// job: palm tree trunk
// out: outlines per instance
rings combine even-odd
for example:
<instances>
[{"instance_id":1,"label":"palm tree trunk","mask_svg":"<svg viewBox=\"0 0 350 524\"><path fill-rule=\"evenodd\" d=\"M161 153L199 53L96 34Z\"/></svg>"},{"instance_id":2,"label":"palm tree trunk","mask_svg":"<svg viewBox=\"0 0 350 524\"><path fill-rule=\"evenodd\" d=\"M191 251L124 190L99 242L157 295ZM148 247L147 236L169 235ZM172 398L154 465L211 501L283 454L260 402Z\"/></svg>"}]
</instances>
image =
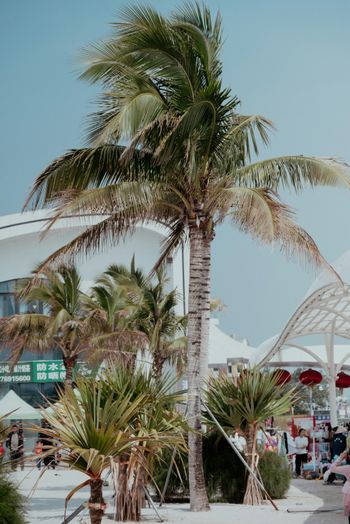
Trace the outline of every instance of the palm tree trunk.
<instances>
[{"instance_id":1,"label":"palm tree trunk","mask_svg":"<svg viewBox=\"0 0 350 524\"><path fill-rule=\"evenodd\" d=\"M132 461L130 454L124 453L119 457L119 469L116 489L115 510L115 521L125 522L127 521L136 522L140 521L141 515L142 503L144 498L143 489L140 493L140 482L138 470L143 467L139 463L134 471L135 466ZM131 486L129 481L131 476L134 479ZM129 468L133 468L130 473Z\"/></svg>"},{"instance_id":2,"label":"palm tree trunk","mask_svg":"<svg viewBox=\"0 0 350 524\"><path fill-rule=\"evenodd\" d=\"M73 370L76 363L77 359L76 357L63 357L63 362L65 367L66 373L65 384L65 388L71 388L73 384Z\"/></svg>"},{"instance_id":3,"label":"palm tree trunk","mask_svg":"<svg viewBox=\"0 0 350 524\"><path fill-rule=\"evenodd\" d=\"M161 379L163 370L164 362L165 360L163 356L162 357L162 352L158 350L159 351L155 351L153 357L152 370L154 378L158 381Z\"/></svg>"},{"instance_id":4,"label":"palm tree trunk","mask_svg":"<svg viewBox=\"0 0 350 524\"><path fill-rule=\"evenodd\" d=\"M102 489L103 483L102 479L92 479L90 482L90 495L89 504L93 505L88 507L91 509L89 509L91 524L100 524L102 520L104 512L104 509L102 509L101 505L104 506L104 502ZM94 504L97 507L93 507Z\"/></svg>"},{"instance_id":5,"label":"palm tree trunk","mask_svg":"<svg viewBox=\"0 0 350 524\"><path fill-rule=\"evenodd\" d=\"M210 307L210 282L211 248L210 241L206 236L205 231L195 225L190 228L190 266L189 289L188 334L188 417L190 430L188 439L189 451L189 471L190 503L191 511L205 511L210 510L206 491L203 467L202 446L201 411L201 389L208 372L208 354Z\"/></svg>"}]
</instances>

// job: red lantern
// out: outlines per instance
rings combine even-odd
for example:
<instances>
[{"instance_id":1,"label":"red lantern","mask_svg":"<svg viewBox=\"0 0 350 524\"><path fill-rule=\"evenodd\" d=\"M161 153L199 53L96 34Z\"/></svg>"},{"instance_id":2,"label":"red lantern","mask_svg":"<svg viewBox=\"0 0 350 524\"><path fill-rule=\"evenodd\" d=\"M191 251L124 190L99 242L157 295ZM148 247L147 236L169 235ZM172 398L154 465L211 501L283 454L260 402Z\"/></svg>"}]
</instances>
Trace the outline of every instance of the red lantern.
<instances>
[{"instance_id":1,"label":"red lantern","mask_svg":"<svg viewBox=\"0 0 350 524\"><path fill-rule=\"evenodd\" d=\"M290 381L292 377L290 373L286 370L280 369L276 369L273 374L274 377L276 377L276 385L281 386L286 384Z\"/></svg>"},{"instance_id":2,"label":"red lantern","mask_svg":"<svg viewBox=\"0 0 350 524\"><path fill-rule=\"evenodd\" d=\"M316 370L308 369L300 374L299 379L302 384L311 387L318 384L322 382L322 374Z\"/></svg>"},{"instance_id":3,"label":"red lantern","mask_svg":"<svg viewBox=\"0 0 350 524\"><path fill-rule=\"evenodd\" d=\"M343 372L339 372L341 373L338 373L336 381L336 387L343 389L346 388L350 387L350 376Z\"/></svg>"}]
</instances>

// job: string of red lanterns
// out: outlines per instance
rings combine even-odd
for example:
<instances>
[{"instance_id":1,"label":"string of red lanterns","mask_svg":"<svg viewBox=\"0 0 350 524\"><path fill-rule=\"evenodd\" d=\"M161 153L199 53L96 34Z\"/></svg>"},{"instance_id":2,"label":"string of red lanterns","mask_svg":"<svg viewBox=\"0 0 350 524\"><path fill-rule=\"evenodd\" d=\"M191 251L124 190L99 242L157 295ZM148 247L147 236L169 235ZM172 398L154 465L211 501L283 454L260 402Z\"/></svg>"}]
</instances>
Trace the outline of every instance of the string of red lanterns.
<instances>
[{"instance_id":1,"label":"string of red lanterns","mask_svg":"<svg viewBox=\"0 0 350 524\"><path fill-rule=\"evenodd\" d=\"M302 384L307 386L312 387L321 383L323 379L322 374L318 371L310 368L300 373L299 380ZM292 378L291 374L288 370L277 368L273 374L276 378L276 385L281 386L286 384L290 382ZM350 387L350 375L343 372L339 372L337 376L336 381L336 387L342 389Z\"/></svg>"}]
</instances>

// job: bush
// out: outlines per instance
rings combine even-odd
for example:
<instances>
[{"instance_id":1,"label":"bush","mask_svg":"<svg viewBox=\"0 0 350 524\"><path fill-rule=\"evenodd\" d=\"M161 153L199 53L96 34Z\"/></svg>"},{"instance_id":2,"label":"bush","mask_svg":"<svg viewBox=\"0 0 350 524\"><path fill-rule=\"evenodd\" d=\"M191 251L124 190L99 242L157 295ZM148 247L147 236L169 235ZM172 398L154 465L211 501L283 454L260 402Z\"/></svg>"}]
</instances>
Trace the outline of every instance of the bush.
<instances>
[{"instance_id":1,"label":"bush","mask_svg":"<svg viewBox=\"0 0 350 524\"><path fill-rule=\"evenodd\" d=\"M212 432L203 438L203 458L205 479L208 496L211 502L220 500L222 502L241 503L243 500L246 478L245 469L233 450L225 440L216 433ZM176 456L176 460L177 468L173 467L168 489L166 495L166 501L171 501L175 499L184 499L189 497L189 491L187 473L188 462L187 457L184 453L181 457ZM168 451L162 455L162 460L157 463L154 473L154 480L162 491L171 458L171 451ZM179 477L180 472L181 481Z\"/></svg>"},{"instance_id":2,"label":"bush","mask_svg":"<svg viewBox=\"0 0 350 524\"><path fill-rule=\"evenodd\" d=\"M0 524L25 524L24 498L19 494L17 489L15 486L5 474L0 473Z\"/></svg>"},{"instance_id":3,"label":"bush","mask_svg":"<svg viewBox=\"0 0 350 524\"><path fill-rule=\"evenodd\" d=\"M204 471L208 495L211 501L219 500L223 502L240 503L243 501L246 481L246 474L245 467L225 439L215 432L210 432L203 440L203 453Z\"/></svg>"},{"instance_id":4,"label":"bush","mask_svg":"<svg viewBox=\"0 0 350 524\"><path fill-rule=\"evenodd\" d=\"M285 458L276 454L275 452L267 451L260 456L259 465L259 469L264 486L271 498L279 499L284 497L289 488L291 476L289 468Z\"/></svg>"}]
</instances>

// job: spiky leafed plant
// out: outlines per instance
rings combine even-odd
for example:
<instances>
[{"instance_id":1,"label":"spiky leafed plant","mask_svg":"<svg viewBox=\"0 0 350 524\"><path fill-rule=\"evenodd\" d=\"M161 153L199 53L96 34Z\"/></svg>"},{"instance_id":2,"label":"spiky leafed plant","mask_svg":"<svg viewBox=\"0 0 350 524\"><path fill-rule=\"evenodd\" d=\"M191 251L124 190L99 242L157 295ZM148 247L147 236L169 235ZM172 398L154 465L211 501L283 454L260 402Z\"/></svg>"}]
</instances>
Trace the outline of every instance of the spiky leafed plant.
<instances>
[{"instance_id":1,"label":"spiky leafed plant","mask_svg":"<svg viewBox=\"0 0 350 524\"><path fill-rule=\"evenodd\" d=\"M183 416L176 409L176 405L184 400L181 392L174 392L175 381L166 376L156 380L152 373L145 373L143 369L139 368L132 373L125 367L115 367L107 370L103 378L105 386L104 393L106 397L118 397L125 390L130 392L130 403L141 394L145 396L142 405L130 423L133 429L133 433L138 440L137 455L132 450L124 453L120 458L118 468L116 507L116 514L117 520L125 521L132 520L139 520L144 498L144 489L153 477L153 470L155 462L161 460L164 451L176 448L181 451L186 451L185 436L186 427Z\"/></svg>"},{"instance_id":2,"label":"spiky leafed plant","mask_svg":"<svg viewBox=\"0 0 350 524\"><path fill-rule=\"evenodd\" d=\"M77 382L79 399L71 388L60 394L58 403L51 405L50 411L44 410L43 415L49 426L39 430L53 444L45 446L43 455L52 453L56 448L56 441L60 442L64 451L61 460L63 465L86 474L89 478L70 492L67 500L79 489L89 484L91 495L89 500L91 524L97 524L101 522L105 506L102 489L103 484L102 473L110 468L115 469L118 458L124 453L133 449L137 455L138 442L133 435L130 423L138 412L145 398L142 392L131 400L132 394L126 386L119 395L106 397L104 393L104 381L95 381L79 378Z\"/></svg>"},{"instance_id":3,"label":"spiky leafed plant","mask_svg":"<svg viewBox=\"0 0 350 524\"><path fill-rule=\"evenodd\" d=\"M325 263L316 246L307 233L294 223L291 211L281 203L276 192L281 187L298 191L305 185L343 185L349 188L349 178L340 165L331 160L301 156L286 156L250 163L251 153L258 154L258 139L267 144L271 122L260 115L246 116L238 113L239 101L222 83L223 68L220 56L222 45L220 16L212 17L209 9L196 3L189 3L167 18L150 7L134 6L122 11L122 21L115 24L115 34L109 41L96 45L88 53L88 64L82 77L93 82L102 82L104 89L100 111L92 116L90 132L91 146L80 150L73 150L53 162L37 179L27 201L36 208L55 204L58 210L53 220L76 213L101 213L104 218L47 260L46 264L81 251L97 250L112 242L117 242L126 231L132 231L137 223L148 220L160 221L169 227L169 235L159 262L185 238L189 238L190 252L188 331L188 375L189 393L188 416L193 431L189 437L189 475L191 490L191 509L196 510L208 509L202 466L201 421L201 386L206 375L209 326L211 245L217 226L227 219L243 231L268 244L279 244L282 251L303 256L317 264ZM117 145L121 138L127 146Z\"/></svg>"},{"instance_id":4,"label":"spiky leafed plant","mask_svg":"<svg viewBox=\"0 0 350 524\"><path fill-rule=\"evenodd\" d=\"M170 393L169 389L173 384L168 381L156 383L151 375L145 375L141 369L133 373L128 368L120 366L112 366L101 375L99 381L93 382L89 379L77 378L78 396L71 389L65 394L61 393L58 403L51 406L49 413L45 409L44 416L50 427L41 430L53 444L44 450L44 454L51 454L57 440L61 443L65 452L62 456L62 464L87 474L89 479L72 490L67 499L79 489L88 484L91 490L90 511L91 522L98 524L102 519L104 503L102 489L102 473L111 468L116 486L116 519L122 521L139 521L144 495L143 489L152 474L153 460L161 454L163 449L178 447L185 450L184 427L183 417L175 410L175 403L181 399L181 395Z\"/></svg>"},{"instance_id":5,"label":"spiky leafed plant","mask_svg":"<svg viewBox=\"0 0 350 524\"><path fill-rule=\"evenodd\" d=\"M253 471L257 472L258 463L257 434L258 430L268 417L286 414L295 400L295 390L285 385L278 386L279 375L271 372L263 372L256 368L242 372L238 378L223 376L211 379L206 394L206 400L209 408L220 423L229 434L238 431L246 436L247 444L247 452L249 464ZM244 500L244 504L260 504L263 495L253 476L249 473ZM208 414L206 421L211 429L217 430L216 426Z\"/></svg>"}]
</instances>

